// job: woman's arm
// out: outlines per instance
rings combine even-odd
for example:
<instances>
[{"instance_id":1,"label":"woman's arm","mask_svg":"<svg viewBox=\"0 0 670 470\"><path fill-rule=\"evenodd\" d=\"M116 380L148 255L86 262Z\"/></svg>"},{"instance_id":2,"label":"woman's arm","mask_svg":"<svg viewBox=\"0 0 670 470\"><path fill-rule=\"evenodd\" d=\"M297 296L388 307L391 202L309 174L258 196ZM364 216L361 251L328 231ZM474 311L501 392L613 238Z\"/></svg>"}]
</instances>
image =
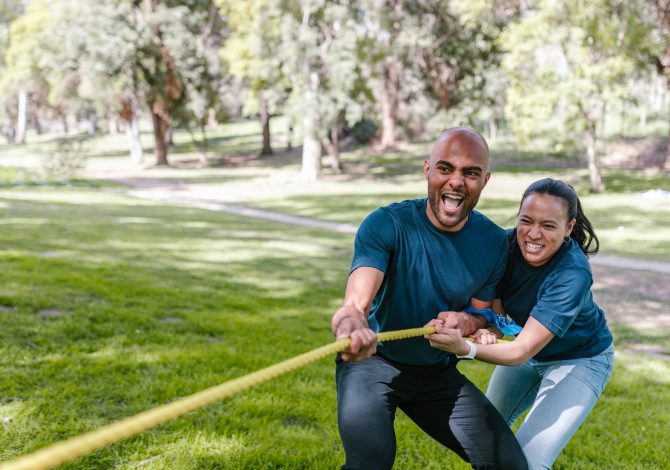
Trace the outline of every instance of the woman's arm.
<instances>
[{"instance_id":1,"label":"woman's arm","mask_svg":"<svg viewBox=\"0 0 670 470\"><path fill-rule=\"evenodd\" d=\"M534 356L551 341L555 335L533 317L529 317L523 329L514 341L494 344L478 344L475 358L485 362L503 365L518 365L523 363ZM459 355L465 355L470 351L470 347L463 338L460 330L446 328L437 320L432 320L427 326L434 326L436 330L435 334L425 336L433 347Z\"/></svg>"}]
</instances>

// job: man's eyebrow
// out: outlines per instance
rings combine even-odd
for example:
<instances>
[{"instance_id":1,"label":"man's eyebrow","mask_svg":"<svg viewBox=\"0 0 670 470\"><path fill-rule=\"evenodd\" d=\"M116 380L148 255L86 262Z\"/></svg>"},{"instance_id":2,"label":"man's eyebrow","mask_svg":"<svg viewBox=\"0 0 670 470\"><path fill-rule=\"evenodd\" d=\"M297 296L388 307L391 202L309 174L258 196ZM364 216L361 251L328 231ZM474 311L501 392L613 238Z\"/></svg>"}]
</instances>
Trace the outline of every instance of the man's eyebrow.
<instances>
[{"instance_id":1,"label":"man's eyebrow","mask_svg":"<svg viewBox=\"0 0 670 470\"><path fill-rule=\"evenodd\" d=\"M462 168L462 171L476 171L483 172L484 170L482 166L468 166ZM435 164L436 165L442 165L453 168L452 164L446 161L442 160L438 160Z\"/></svg>"}]
</instances>

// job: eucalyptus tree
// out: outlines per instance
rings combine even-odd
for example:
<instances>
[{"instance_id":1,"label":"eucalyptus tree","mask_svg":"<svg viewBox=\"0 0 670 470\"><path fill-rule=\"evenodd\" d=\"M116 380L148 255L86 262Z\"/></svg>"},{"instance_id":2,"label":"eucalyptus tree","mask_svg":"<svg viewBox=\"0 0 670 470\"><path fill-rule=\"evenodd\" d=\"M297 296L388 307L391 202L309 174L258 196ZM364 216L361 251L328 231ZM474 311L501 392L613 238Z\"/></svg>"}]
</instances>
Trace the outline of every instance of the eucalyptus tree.
<instances>
[{"instance_id":1,"label":"eucalyptus tree","mask_svg":"<svg viewBox=\"0 0 670 470\"><path fill-rule=\"evenodd\" d=\"M278 51L281 46L281 28L283 12L280 3L274 0L250 0L234 2L219 1L226 16L229 28L229 34L224 43L221 53L227 65L228 71L242 82L246 89L245 112L249 114L257 114L260 121L263 136L261 155L269 155L273 153L271 143L270 118L287 99L288 79L282 72L282 59Z\"/></svg>"},{"instance_id":2,"label":"eucalyptus tree","mask_svg":"<svg viewBox=\"0 0 670 470\"><path fill-rule=\"evenodd\" d=\"M516 12L515 2L504 0L451 0L447 1L429 0L367 0L363 14L368 39L365 43L375 96L379 105L381 124L380 147L385 148L395 145L399 124L408 119L419 120L423 117L410 112L399 112L403 104L413 106L421 100L432 99L429 112L433 114L438 107L448 110L461 105L469 117L483 107L489 106L496 98L496 94L487 83L487 79L499 68L500 53L496 40L503 26ZM420 123L414 122L411 127L421 127Z\"/></svg>"},{"instance_id":3,"label":"eucalyptus tree","mask_svg":"<svg viewBox=\"0 0 670 470\"><path fill-rule=\"evenodd\" d=\"M35 102L42 101L47 92L46 75L39 63L39 54L42 37L41 33L49 20L48 10L43 2L34 2L27 7L25 12L19 15L22 5L6 3L3 9L8 15L7 19L14 18L10 25L8 39L4 56L3 73L0 79L0 94L6 97L11 97L8 104L17 104L17 111L16 142L25 143L26 117L30 99L33 103L33 124L39 127ZM17 97L15 102L13 97Z\"/></svg>"},{"instance_id":4,"label":"eucalyptus tree","mask_svg":"<svg viewBox=\"0 0 670 470\"><path fill-rule=\"evenodd\" d=\"M604 191L599 165L597 144L601 132L600 123L605 113L608 100L620 98L626 94L625 79L636 71L634 52L639 46L644 26L630 12L630 3L623 0L535 0L526 2L528 8L520 18L508 25L501 37L501 45L506 51L503 66L509 80L507 92L507 114L518 137L522 140L539 137L554 139L562 143L581 137L585 141L591 188L595 192Z\"/></svg>"},{"instance_id":5,"label":"eucalyptus tree","mask_svg":"<svg viewBox=\"0 0 670 470\"><path fill-rule=\"evenodd\" d=\"M670 92L670 0L651 0L647 1L637 0L642 12L642 16L652 28L649 38L648 46L645 50L647 63L651 62L655 67L657 71L665 80L667 92ZM665 161L663 166L666 168L670 167L670 135L667 140L667 148Z\"/></svg>"},{"instance_id":6,"label":"eucalyptus tree","mask_svg":"<svg viewBox=\"0 0 670 470\"><path fill-rule=\"evenodd\" d=\"M9 45L10 28L11 24L24 10L24 2L19 0L0 0L0 77L4 76L6 67L5 62L5 54ZM15 105L14 100L8 100L5 94L4 99L0 97L0 118L6 122L4 131L6 137L9 142L14 142L16 129L14 125L14 120L16 117Z\"/></svg>"},{"instance_id":7,"label":"eucalyptus tree","mask_svg":"<svg viewBox=\"0 0 670 470\"><path fill-rule=\"evenodd\" d=\"M316 180L321 171L322 144L330 149L334 167L341 167L337 151L337 136L344 121L352 122L360 119L364 100L356 96L365 94L358 67L361 56L358 44L364 31L356 22L359 5L356 1L296 0L281 3L284 11L281 28L282 36L281 46L277 52L281 56L283 73L290 78L290 89L287 110L295 119L299 118L302 125L303 141L302 166L301 173L305 180Z\"/></svg>"}]
</instances>

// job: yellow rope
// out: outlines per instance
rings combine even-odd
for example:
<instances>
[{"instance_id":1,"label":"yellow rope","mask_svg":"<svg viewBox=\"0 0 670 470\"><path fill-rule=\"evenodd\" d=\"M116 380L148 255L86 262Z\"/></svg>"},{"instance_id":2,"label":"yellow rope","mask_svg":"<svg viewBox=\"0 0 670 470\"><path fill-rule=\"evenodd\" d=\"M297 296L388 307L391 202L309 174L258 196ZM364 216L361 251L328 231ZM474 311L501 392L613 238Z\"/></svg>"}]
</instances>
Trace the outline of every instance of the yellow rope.
<instances>
[{"instance_id":1,"label":"yellow rope","mask_svg":"<svg viewBox=\"0 0 670 470\"><path fill-rule=\"evenodd\" d=\"M175 401L118 421L90 432L51 445L28 455L0 465L0 470L36 470L47 469L75 459L111 444L127 438L192 411L228 397L345 349L350 343L350 339L343 339L241 377L220 384ZM378 333L377 337L378 341L391 341L434 333L434 327L419 328Z\"/></svg>"}]
</instances>

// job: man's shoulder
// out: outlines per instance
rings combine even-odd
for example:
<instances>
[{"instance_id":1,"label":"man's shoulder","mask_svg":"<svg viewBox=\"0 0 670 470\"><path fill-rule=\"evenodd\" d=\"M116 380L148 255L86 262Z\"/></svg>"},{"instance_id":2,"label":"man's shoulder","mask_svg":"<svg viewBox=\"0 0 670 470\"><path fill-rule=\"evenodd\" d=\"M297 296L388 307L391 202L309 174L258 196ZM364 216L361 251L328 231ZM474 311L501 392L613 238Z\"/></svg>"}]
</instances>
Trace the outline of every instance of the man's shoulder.
<instances>
[{"instance_id":1,"label":"man's shoulder","mask_svg":"<svg viewBox=\"0 0 670 470\"><path fill-rule=\"evenodd\" d=\"M379 210L387 211L391 213L404 214L409 213L413 213L418 208L425 204L426 198L419 198L417 199L410 199L402 201L392 203L386 206L381 207Z\"/></svg>"},{"instance_id":2,"label":"man's shoulder","mask_svg":"<svg viewBox=\"0 0 670 470\"><path fill-rule=\"evenodd\" d=\"M389 230L393 227L402 228L406 228L414 223L414 219L422 203L425 203L425 199L416 199L414 200L408 200L397 202L384 206L378 208L370 213L362 222L361 227L365 227L369 230L379 231L380 230Z\"/></svg>"},{"instance_id":3,"label":"man's shoulder","mask_svg":"<svg viewBox=\"0 0 670 470\"><path fill-rule=\"evenodd\" d=\"M474 209L471 213L471 223L469 224L470 228L479 234L507 241L508 237L508 231L499 226L482 213Z\"/></svg>"},{"instance_id":4,"label":"man's shoulder","mask_svg":"<svg viewBox=\"0 0 670 470\"><path fill-rule=\"evenodd\" d=\"M370 214L371 216L392 218L394 220L401 220L406 223L408 219L414 218L422 206L425 205L425 198L421 199L411 199L392 203L386 206L383 206L377 209Z\"/></svg>"}]
</instances>

